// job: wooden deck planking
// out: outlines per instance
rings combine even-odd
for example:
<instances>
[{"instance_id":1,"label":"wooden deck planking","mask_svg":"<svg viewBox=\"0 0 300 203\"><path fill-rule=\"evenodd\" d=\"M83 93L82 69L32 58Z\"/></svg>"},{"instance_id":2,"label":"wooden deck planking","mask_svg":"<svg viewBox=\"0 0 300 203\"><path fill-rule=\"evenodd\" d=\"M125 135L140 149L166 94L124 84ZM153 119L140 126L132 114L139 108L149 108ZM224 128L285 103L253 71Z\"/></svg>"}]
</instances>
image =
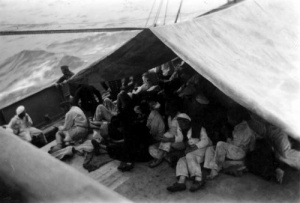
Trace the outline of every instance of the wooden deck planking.
<instances>
[{"instance_id":1,"label":"wooden deck planking","mask_svg":"<svg viewBox=\"0 0 300 203\"><path fill-rule=\"evenodd\" d=\"M188 188L190 187L192 181L187 181L187 190L182 192L172 194L167 191L166 187L173 184L176 180L175 175L175 169L170 167L165 161L159 166L153 169L148 167L147 163L136 163L132 171L123 173L117 170L119 162L115 160L106 164L100 168L90 173L82 167L84 157L76 155L72 158L65 161L68 164L89 177L133 201L138 202L221 202L300 202L300 172L292 169L288 168L282 186L273 182L266 181L249 173L239 177L234 177L221 173L219 177L213 181L208 181L203 189L194 193L189 192ZM204 176L208 173L204 170L203 172ZM53 146L53 143L48 144ZM51 147L45 147L44 149Z\"/></svg>"}]
</instances>

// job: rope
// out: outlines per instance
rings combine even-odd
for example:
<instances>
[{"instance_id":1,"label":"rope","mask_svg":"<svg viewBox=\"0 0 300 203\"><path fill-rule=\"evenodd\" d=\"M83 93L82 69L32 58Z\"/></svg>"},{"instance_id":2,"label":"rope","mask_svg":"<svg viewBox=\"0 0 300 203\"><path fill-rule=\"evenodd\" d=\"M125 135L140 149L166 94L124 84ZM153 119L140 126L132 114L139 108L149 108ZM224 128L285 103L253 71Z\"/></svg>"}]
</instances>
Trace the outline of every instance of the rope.
<instances>
[{"instance_id":1,"label":"rope","mask_svg":"<svg viewBox=\"0 0 300 203\"><path fill-rule=\"evenodd\" d=\"M181 0L179 8L176 16L175 22L176 24L180 13L180 12L183 0Z\"/></svg>"},{"instance_id":2,"label":"rope","mask_svg":"<svg viewBox=\"0 0 300 203\"><path fill-rule=\"evenodd\" d=\"M157 23L159 16L162 6L164 0L161 0L159 6L158 10L155 17L154 24L154 28L157 24Z\"/></svg>"},{"instance_id":3,"label":"rope","mask_svg":"<svg viewBox=\"0 0 300 203\"><path fill-rule=\"evenodd\" d=\"M9 35L22 35L39 34L50 34L69 33L75 33L94 32L112 32L127 31L138 30L142 30L145 28L136 28L129 27L125 28L107 28L89 29L75 29L57 30L34 30L16 31L0 31L0 36Z\"/></svg>"},{"instance_id":4,"label":"rope","mask_svg":"<svg viewBox=\"0 0 300 203\"><path fill-rule=\"evenodd\" d=\"M165 26L165 24L167 13L168 8L169 0L167 0L166 8L165 12L164 23Z\"/></svg>"},{"instance_id":5,"label":"rope","mask_svg":"<svg viewBox=\"0 0 300 203\"><path fill-rule=\"evenodd\" d=\"M145 27L147 27L148 22L150 18L153 8L155 4L156 0L154 0L153 5L152 3L152 7L149 14L148 18L146 22Z\"/></svg>"}]
</instances>

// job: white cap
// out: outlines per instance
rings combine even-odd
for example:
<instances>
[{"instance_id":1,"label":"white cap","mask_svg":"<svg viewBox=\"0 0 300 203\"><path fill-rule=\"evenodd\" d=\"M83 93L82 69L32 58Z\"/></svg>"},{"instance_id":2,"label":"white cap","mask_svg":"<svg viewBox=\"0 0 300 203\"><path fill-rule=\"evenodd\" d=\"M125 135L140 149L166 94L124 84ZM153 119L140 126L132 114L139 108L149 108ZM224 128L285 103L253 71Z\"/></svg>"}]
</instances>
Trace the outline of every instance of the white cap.
<instances>
[{"instance_id":1,"label":"white cap","mask_svg":"<svg viewBox=\"0 0 300 203\"><path fill-rule=\"evenodd\" d=\"M16 114L19 115L25 111L25 107L23 106L19 106L16 110Z\"/></svg>"},{"instance_id":2,"label":"white cap","mask_svg":"<svg viewBox=\"0 0 300 203\"><path fill-rule=\"evenodd\" d=\"M184 113L181 113L177 115L177 118L183 118L188 120L191 121L191 119L188 115Z\"/></svg>"}]
</instances>

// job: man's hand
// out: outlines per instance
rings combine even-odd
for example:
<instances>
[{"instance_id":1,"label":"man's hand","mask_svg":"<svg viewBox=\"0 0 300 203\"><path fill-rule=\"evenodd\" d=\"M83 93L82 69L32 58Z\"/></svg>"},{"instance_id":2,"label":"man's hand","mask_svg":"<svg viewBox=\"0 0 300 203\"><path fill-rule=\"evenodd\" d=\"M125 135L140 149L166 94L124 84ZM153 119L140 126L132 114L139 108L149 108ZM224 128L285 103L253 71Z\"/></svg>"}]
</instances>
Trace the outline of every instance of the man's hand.
<instances>
[{"instance_id":1,"label":"man's hand","mask_svg":"<svg viewBox=\"0 0 300 203\"><path fill-rule=\"evenodd\" d=\"M61 131L63 131L63 126L58 126L58 130Z\"/></svg>"}]
</instances>

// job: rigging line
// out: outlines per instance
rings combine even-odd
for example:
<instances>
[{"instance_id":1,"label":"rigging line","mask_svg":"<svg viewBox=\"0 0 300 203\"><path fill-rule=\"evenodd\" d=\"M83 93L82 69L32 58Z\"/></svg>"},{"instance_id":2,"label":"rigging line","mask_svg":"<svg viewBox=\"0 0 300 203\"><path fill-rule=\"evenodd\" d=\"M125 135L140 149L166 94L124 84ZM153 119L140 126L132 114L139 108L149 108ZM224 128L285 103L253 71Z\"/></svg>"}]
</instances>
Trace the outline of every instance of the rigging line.
<instances>
[{"instance_id":1,"label":"rigging line","mask_svg":"<svg viewBox=\"0 0 300 203\"><path fill-rule=\"evenodd\" d=\"M141 21L143 21L147 18L140 18L138 19L122 20L108 21L110 22L105 21L93 22L85 23L87 22L75 23L77 22L71 23L67 23L51 24L49 23L50 26L54 26L69 25L80 25L95 24L99 25L97 24L117 23L123 23ZM7 26L25 26L30 25L39 26L43 26L43 23L25 23L21 24L17 23L0 23L0 27L2 25ZM203 11L196 11L194 12L187 12L185 13L181 12L182 15L190 15L195 14L204 15L202 14L198 14L202 12L203 14ZM174 15L166 15L170 17ZM205 12L207 13L211 12L209 11L210 12ZM161 18L163 17L158 17ZM198 15L197 17L199 17Z\"/></svg>"},{"instance_id":2,"label":"rigging line","mask_svg":"<svg viewBox=\"0 0 300 203\"><path fill-rule=\"evenodd\" d=\"M85 23L87 22L75 23L57 23L59 24L48 23L48 25L44 25L43 23L30 23L22 24L10 23L12 24L6 23L0 23L0 27L1 25L8 26L26 26L30 25L39 26L53 26L70 25L93 25L98 24L96 25L103 24L112 24L125 23L129 23L139 21L144 21L147 19L145 18L140 18L138 19L123 20L115 21L111 21L91 22Z\"/></svg>"},{"instance_id":3,"label":"rigging line","mask_svg":"<svg viewBox=\"0 0 300 203\"><path fill-rule=\"evenodd\" d=\"M180 13L180 12L183 0L181 0L179 8L176 16L175 22L176 24Z\"/></svg>"},{"instance_id":4,"label":"rigging line","mask_svg":"<svg viewBox=\"0 0 300 203\"><path fill-rule=\"evenodd\" d=\"M167 12L168 8L169 0L167 0L166 8L165 12L164 23L165 26L166 16L167 18Z\"/></svg>"},{"instance_id":5,"label":"rigging line","mask_svg":"<svg viewBox=\"0 0 300 203\"><path fill-rule=\"evenodd\" d=\"M51 34L70 33L77 33L96 32L112 32L129 31L140 30L144 30L144 28L132 27L125 27L121 28L106 28L88 29L74 29L56 30L33 30L15 31L0 31L0 36L11 35L24 35L41 34Z\"/></svg>"},{"instance_id":6,"label":"rigging line","mask_svg":"<svg viewBox=\"0 0 300 203\"><path fill-rule=\"evenodd\" d=\"M146 27L150 18L151 14L155 4L156 0L154 0L153 5L152 3L152 8L151 9L147 20L145 26Z\"/></svg>"},{"instance_id":7,"label":"rigging line","mask_svg":"<svg viewBox=\"0 0 300 203\"><path fill-rule=\"evenodd\" d=\"M154 22L154 28L156 26L159 16L162 6L164 0L161 0L159 6L158 10L156 14L156 15Z\"/></svg>"}]
</instances>

